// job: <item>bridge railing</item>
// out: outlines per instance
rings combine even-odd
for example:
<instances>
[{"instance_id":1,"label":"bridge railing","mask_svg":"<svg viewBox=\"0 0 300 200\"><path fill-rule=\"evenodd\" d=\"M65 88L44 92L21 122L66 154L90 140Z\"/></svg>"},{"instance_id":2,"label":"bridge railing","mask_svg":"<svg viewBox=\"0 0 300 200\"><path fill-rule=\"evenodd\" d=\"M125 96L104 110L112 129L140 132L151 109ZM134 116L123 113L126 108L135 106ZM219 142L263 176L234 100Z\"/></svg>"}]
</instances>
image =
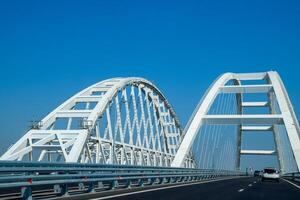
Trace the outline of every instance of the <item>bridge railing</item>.
<instances>
[{"instance_id":1,"label":"bridge railing","mask_svg":"<svg viewBox=\"0 0 300 200\"><path fill-rule=\"evenodd\" d=\"M77 190L88 192L93 192L97 189L106 190L121 188L142 187L146 185L153 185L194 181L202 181L227 176L238 176L245 175L243 172L236 171L201 169L176 168L166 167L131 166L125 165L110 165L88 164L76 164L54 163L44 163L8 162L5 161L0 163L0 193L4 193L1 190L9 191L9 189L19 190L21 198L26 199L32 198L32 191L40 187L45 186L52 189L50 190L58 196L63 195L68 195L68 186L76 186Z\"/></svg>"},{"instance_id":2,"label":"bridge railing","mask_svg":"<svg viewBox=\"0 0 300 200\"><path fill-rule=\"evenodd\" d=\"M281 177L288 179L298 182L300 182L300 172L296 172L292 173L285 174Z\"/></svg>"}]
</instances>

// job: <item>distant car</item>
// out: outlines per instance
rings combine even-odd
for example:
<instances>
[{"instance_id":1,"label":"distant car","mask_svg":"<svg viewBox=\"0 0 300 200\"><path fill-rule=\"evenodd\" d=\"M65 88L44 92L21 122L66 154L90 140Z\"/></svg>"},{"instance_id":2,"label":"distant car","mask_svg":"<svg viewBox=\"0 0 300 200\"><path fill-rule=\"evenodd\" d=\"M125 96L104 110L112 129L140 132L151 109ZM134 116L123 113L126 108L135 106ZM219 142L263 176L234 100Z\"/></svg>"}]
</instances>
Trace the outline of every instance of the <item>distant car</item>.
<instances>
[{"instance_id":1,"label":"distant car","mask_svg":"<svg viewBox=\"0 0 300 200\"><path fill-rule=\"evenodd\" d=\"M262 174L261 178L262 182L266 180L273 180L279 182L279 178L280 176L278 171L273 168L265 168L262 173Z\"/></svg>"},{"instance_id":2,"label":"distant car","mask_svg":"<svg viewBox=\"0 0 300 200\"><path fill-rule=\"evenodd\" d=\"M253 173L254 177L256 177L260 176L260 172L261 171L258 170L254 171L254 175Z\"/></svg>"}]
</instances>

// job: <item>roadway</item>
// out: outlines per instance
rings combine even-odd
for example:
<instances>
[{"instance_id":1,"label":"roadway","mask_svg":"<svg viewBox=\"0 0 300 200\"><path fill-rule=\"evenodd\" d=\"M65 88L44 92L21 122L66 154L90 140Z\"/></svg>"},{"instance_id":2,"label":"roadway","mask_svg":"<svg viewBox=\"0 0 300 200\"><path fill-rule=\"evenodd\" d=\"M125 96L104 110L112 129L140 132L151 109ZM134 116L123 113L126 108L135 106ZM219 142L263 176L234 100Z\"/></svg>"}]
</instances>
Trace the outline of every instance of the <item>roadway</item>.
<instances>
[{"instance_id":1,"label":"roadway","mask_svg":"<svg viewBox=\"0 0 300 200\"><path fill-rule=\"evenodd\" d=\"M102 200L106 199L113 200L163 200L167 199L178 200L194 200L198 199L213 200L238 200L284 200L300 200L300 183L292 182L281 179L279 183L275 182L261 182L259 178L249 177L243 177L241 178L227 178L220 180L213 180L201 182L196 182L173 184L146 186L142 188L139 187L130 189L118 189L110 191L96 190L96 193L89 193L81 192L76 189L70 190L70 196L59 197L50 190L52 189L40 189L34 192L33 199L37 199L68 200L66 199L83 200L87 199L96 200ZM0 199L13 200L20 199L20 194L15 191L7 191L11 195L0 194Z\"/></svg>"},{"instance_id":2,"label":"roadway","mask_svg":"<svg viewBox=\"0 0 300 200\"><path fill-rule=\"evenodd\" d=\"M117 194L96 198L90 198L96 200L108 199L115 200L163 200L167 199L178 200L194 200L198 199L213 200L233 200L237 199L242 200L263 200L261 199L270 200L300 200L300 184L294 185L283 180L282 179L279 183L275 182L261 182L259 178L241 178L218 181L214 181L203 183L191 184L183 186L184 185L169 186L171 187L160 188L146 189L142 191L137 191L129 193Z\"/></svg>"}]
</instances>

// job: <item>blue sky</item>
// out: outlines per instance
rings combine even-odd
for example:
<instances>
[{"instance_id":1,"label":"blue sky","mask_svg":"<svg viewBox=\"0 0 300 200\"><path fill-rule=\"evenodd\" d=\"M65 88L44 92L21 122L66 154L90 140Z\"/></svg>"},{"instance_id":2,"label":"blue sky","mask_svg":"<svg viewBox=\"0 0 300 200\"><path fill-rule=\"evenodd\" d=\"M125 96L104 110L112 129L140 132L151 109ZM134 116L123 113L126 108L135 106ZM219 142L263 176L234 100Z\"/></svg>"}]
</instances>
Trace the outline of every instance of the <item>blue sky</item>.
<instances>
[{"instance_id":1,"label":"blue sky","mask_svg":"<svg viewBox=\"0 0 300 200\"><path fill-rule=\"evenodd\" d=\"M110 77L137 76L144 77L154 82L164 93L173 106L184 126L205 90L218 75L225 72L253 72L271 70L277 70L282 77L289 93L297 114L300 113L299 77L300 55L300 6L298 1L188 1L72 1L15 1L1 1L0 6L0 124L0 153L3 153L8 146L22 136L26 130L30 120L40 119L74 93L93 83Z\"/></svg>"}]
</instances>

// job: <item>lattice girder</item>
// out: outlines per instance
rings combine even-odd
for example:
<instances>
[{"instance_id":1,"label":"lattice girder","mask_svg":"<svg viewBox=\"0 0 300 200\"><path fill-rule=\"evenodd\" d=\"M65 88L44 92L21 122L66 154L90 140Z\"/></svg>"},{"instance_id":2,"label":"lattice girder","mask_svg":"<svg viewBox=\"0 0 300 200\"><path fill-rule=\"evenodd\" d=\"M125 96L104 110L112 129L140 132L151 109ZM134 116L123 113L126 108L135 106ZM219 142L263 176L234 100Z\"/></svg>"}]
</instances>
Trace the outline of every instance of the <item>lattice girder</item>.
<instances>
[{"instance_id":1,"label":"lattice girder","mask_svg":"<svg viewBox=\"0 0 300 200\"><path fill-rule=\"evenodd\" d=\"M42 120L37 130L30 130L1 157L1 160L11 160L50 161L57 160L55 161L90 163L119 164L162 166L169 166L173 160L182 138L182 129L174 111L164 96L153 84L146 80L141 78L117 78L106 80L95 84L83 90L66 101L49 114ZM190 166L194 166L193 159L189 156L187 160Z\"/></svg>"}]
</instances>

